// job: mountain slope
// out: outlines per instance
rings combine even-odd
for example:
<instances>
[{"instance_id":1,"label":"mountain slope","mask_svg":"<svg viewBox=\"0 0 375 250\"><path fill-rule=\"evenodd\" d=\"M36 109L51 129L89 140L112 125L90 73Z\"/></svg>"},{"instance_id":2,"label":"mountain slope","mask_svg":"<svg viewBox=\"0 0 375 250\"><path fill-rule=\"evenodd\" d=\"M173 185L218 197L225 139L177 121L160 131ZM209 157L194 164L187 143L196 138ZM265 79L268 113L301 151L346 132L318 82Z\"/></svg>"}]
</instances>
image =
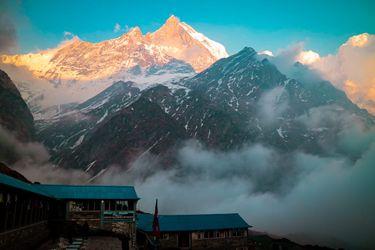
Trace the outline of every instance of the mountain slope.
<instances>
[{"instance_id":1,"label":"mountain slope","mask_svg":"<svg viewBox=\"0 0 375 250\"><path fill-rule=\"evenodd\" d=\"M235 55L219 60L206 70L190 78L183 79L167 86L159 85L140 90L130 83L117 83L90 100L80 105L76 111L63 117L58 117L50 124L41 124L40 136L54 152L56 162L70 162L64 166L88 166L92 161L101 159L102 157L95 158L91 152L94 142L99 141L102 148L109 147L113 150L126 147L139 153L147 151L145 147L140 148L132 142L125 140L115 146L96 131L105 124L105 131L118 127L114 134L123 134L132 137L126 123L119 127L115 118L125 110L131 109L140 99L145 105L138 105L136 111L143 113L147 109L147 117L157 120L166 118L182 131L173 136L174 141L186 139L196 139L208 147L226 151L239 148L249 143L262 143L283 152L290 152L296 150L319 154L334 154L336 150L340 150L337 146L337 136L347 123L344 119L355 119L368 126L375 124L373 117L350 101L342 91L336 89L328 82L321 80L307 81L303 82L288 78L266 59L260 58L252 48L245 48ZM149 141L149 146L156 142L149 134L137 133L137 139L143 143ZM160 130L147 120L142 129L147 131ZM126 112L129 120L138 119L138 114ZM156 153L161 156L168 151L168 145ZM157 107L157 112L148 115L151 106ZM99 171L106 164L102 163L95 171ZM123 160L125 168L130 160ZM106 134L110 138L115 139Z\"/></svg>"},{"instance_id":2,"label":"mountain slope","mask_svg":"<svg viewBox=\"0 0 375 250\"><path fill-rule=\"evenodd\" d=\"M33 139L35 135L34 124L33 117L25 102L22 98L18 90L12 81L9 77L4 71L0 70L0 125L5 128L14 133L19 140L24 141L29 141Z\"/></svg>"},{"instance_id":3,"label":"mountain slope","mask_svg":"<svg viewBox=\"0 0 375 250\"><path fill-rule=\"evenodd\" d=\"M80 145L84 138L97 126L115 113L126 107L139 98L140 89L133 86L134 82L120 82L115 83L111 86L96 96L82 103L69 112L50 119L37 122L37 126L39 127L39 135L45 145L52 150L52 155L56 155L56 152L60 152L60 150L69 149L73 150Z\"/></svg>"},{"instance_id":4,"label":"mountain slope","mask_svg":"<svg viewBox=\"0 0 375 250\"><path fill-rule=\"evenodd\" d=\"M111 165L119 165L126 166L130 163L146 153L150 153L156 155L160 154L164 155L174 147L178 142L187 138L184 128L180 126L170 117L166 114L156 105L144 98L139 98L135 102L111 116L104 122L99 124L81 143L76 149L72 151L68 150L65 154L60 155L58 161L61 166L79 168L83 168L87 171L97 172Z\"/></svg>"},{"instance_id":5,"label":"mountain slope","mask_svg":"<svg viewBox=\"0 0 375 250\"><path fill-rule=\"evenodd\" d=\"M141 90L156 83L169 84L180 79L193 76L196 71L200 71L208 67L214 62L220 58L227 56L225 48L221 45L209 39L185 23L180 22L178 18L171 16L161 28L154 32L143 35L138 27L133 28L128 32L117 38L95 43L83 41L76 37L59 45L55 48L33 53L18 55L0 55L0 67L8 72L13 78L23 97L27 102L36 120L47 119L61 112L68 110L77 104L85 101L99 93L117 81L131 81L136 83Z\"/></svg>"},{"instance_id":6,"label":"mountain slope","mask_svg":"<svg viewBox=\"0 0 375 250\"><path fill-rule=\"evenodd\" d=\"M369 125L374 124L374 118L365 111L360 109L348 99L344 92L337 89L329 82L322 80L306 81L302 82L288 78L284 75L271 63L266 59L262 59L252 48L246 48L235 55L219 60L205 71L198 74L194 77L186 80L182 80L182 85L200 93L214 105L222 110L239 115L242 121L237 124L247 132L243 136L251 139L250 140L272 145L283 150L293 150L298 148L314 152L323 152L327 150L320 145L336 142L332 136L337 134L337 126L343 126L339 122L332 124L314 124L318 127L312 127L307 120L311 120L314 111L320 109L330 114L339 116L345 113ZM318 119L324 120L326 118L322 117Z\"/></svg>"}]
</instances>

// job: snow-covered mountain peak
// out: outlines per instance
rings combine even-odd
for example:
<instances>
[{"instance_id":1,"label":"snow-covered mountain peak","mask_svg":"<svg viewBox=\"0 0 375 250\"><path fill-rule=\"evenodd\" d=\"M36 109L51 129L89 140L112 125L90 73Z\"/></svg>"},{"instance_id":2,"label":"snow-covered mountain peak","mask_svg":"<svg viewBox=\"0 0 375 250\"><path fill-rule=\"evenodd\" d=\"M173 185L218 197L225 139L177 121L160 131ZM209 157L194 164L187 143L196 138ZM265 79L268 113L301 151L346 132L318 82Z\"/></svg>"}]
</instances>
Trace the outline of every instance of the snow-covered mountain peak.
<instances>
[{"instance_id":1,"label":"snow-covered mountain peak","mask_svg":"<svg viewBox=\"0 0 375 250\"><path fill-rule=\"evenodd\" d=\"M114 82L131 80L136 82L141 89L152 83L162 83L166 85L172 81L191 76L195 72L203 71L219 59L227 56L224 46L211 40L174 16L170 16L159 29L154 32L143 35L140 27L134 27L127 32L116 38L94 43L82 40L76 36L59 44L57 47L32 53L16 55L0 55L0 64L8 64L3 67L11 68L17 67L14 74L8 72L18 85L22 85L21 94L27 98L31 104L34 114L47 107L69 103L85 101L88 97L92 97ZM26 75L30 73L38 79L24 81L21 77L17 79L17 70L28 71ZM38 81L43 81L40 87L36 88Z\"/></svg>"},{"instance_id":2,"label":"snow-covered mountain peak","mask_svg":"<svg viewBox=\"0 0 375 250\"><path fill-rule=\"evenodd\" d=\"M64 47L71 46L75 44L79 44L80 42L84 42L77 36L73 36L71 39L67 40L64 41L60 43L60 44L56 49L62 48ZM41 52L43 52L42 50Z\"/></svg>"},{"instance_id":3,"label":"snow-covered mountain peak","mask_svg":"<svg viewBox=\"0 0 375 250\"><path fill-rule=\"evenodd\" d=\"M166 21L165 24L170 25L175 25L179 23L180 23L180 19L179 18L172 14Z\"/></svg>"},{"instance_id":4,"label":"snow-covered mountain peak","mask_svg":"<svg viewBox=\"0 0 375 250\"><path fill-rule=\"evenodd\" d=\"M228 56L224 46L208 38L201 33L198 32L186 23L182 22L176 17L172 15L161 28L148 36L152 43L160 47L162 51L175 58L191 64L194 69L199 72L205 69L210 65L219 59Z\"/></svg>"},{"instance_id":5,"label":"snow-covered mountain peak","mask_svg":"<svg viewBox=\"0 0 375 250\"><path fill-rule=\"evenodd\" d=\"M223 45L208 38L201 33L198 32L186 23L182 22L181 24L180 22L181 27L191 36L198 41L202 43L210 52L214 56L219 59L221 58L228 57L228 53L227 53L225 48Z\"/></svg>"},{"instance_id":6,"label":"snow-covered mountain peak","mask_svg":"<svg viewBox=\"0 0 375 250\"><path fill-rule=\"evenodd\" d=\"M96 43L87 42L81 40L76 36L69 40L62 43L57 47L36 53L23 54L19 55L1 55L0 62L25 67L38 77L61 83L65 81L88 81L107 78L138 65L142 67L148 67L154 65L161 65L167 63L172 59L182 60L190 64L198 72L204 70L217 60L228 55L223 45L213 41L195 30L187 24L180 21L177 17L172 15L157 31L143 35L139 27L134 27L128 32L117 38Z\"/></svg>"},{"instance_id":7,"label":"snow-covered mountain peak","mask_svg":"<svg viewBox=\"0 0 375 250\"><path fill-rule=\"evenodd\" d=\"M128 33L126 33L127 36L139 39L143 38L142 37L142 33L141 29L137 26L132 28L131 28Z\"/></svg>"}]
</instances>

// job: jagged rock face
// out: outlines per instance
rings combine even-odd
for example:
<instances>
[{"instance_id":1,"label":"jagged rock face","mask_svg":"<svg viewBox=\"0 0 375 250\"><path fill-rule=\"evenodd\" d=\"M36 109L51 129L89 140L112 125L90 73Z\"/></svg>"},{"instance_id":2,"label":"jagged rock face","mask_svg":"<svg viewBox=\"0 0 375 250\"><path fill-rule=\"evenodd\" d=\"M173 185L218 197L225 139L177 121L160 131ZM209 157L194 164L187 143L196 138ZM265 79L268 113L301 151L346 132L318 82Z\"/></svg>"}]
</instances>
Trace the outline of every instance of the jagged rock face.
<instances>
[{"instance_id":1,"label":"jagged rock face","mask_svg":"<svg viewBox=\"0 0 375 250\"><path fill-rule=\"evenodd\" d=\"M178 142L187 138L184 128L181 126L167 114L162 111L160 107L141 97L125 108L117 112L102 123L95 127L88 136L76 149L60 156L59 164L66 167L85 168L86 171L98 172L100 170L112 165L119 165L126 166L146 152L156 155L161 154L166 155Z\"/></svg>"},{"instance_id":2,"label":"jagged rock face","mask_svg":"<svg viewBox=\"0 0 375 250\"><path fill-rule=\"evenodd\" d=\"M0 125L4 128L14 133L19 140L24 141L30 141L35 137L34 122L33 117L25 102L22 98L18 90L12 81L9 77L4 71L0 70Z\"/></svg>"},{"instance_id":3,"label":"jagged rock face","mask_svg":"<svg viewBox=\"0 0 375 250\"><path fill-rule=\"evenodd\" d=\"M327 81L303 82L288 78L266 59L261 59L253 49L247 47L235 55L219 60L206 70L192 77L167 85L158 85L142 90L137 89L133 83L117 83L90 100L80 105L76 113L67 115L63 118L58 118L50 124L40 124L41 130L40 135L55 155L56 162L70 162L67 165L88 168L93 161L109 158L110 152L101 153L95 144L99 141L102 148L109 147L117 152L124 162L131 162L129 152L133 152L132 157L146 151L146 145L159 145L157 140L171 132L170 128L176 129L171 142L163 145L157 153L161 158L177 141L189 138L198 140L210 148L229 150L241 147L249 143L262 143L276 148L281 151L288 152L299 149L308 152L324 154L327 149L323 146L337 142L337 125L326 124L321 128L311 127L303 121L316 108L328 108L331 113L346 113L362 120L366 124L374 125L374 117L352 103L341 90L337 90ZM109 134L111 129L115 135L121 137L123 133L127 138L118 143L111 143L118 139ZM87 119L74 119L74 116L81 116L90 114ZM138 120L142 121L142 129L148 133L140 133ZM142 146L133 141L133 132ZM106 167L104 163L99 163L96 170ZM126 152L122 153L120 149L126 147ZM149 135L157 132L157 137ZM126 119L119 118L126 114ZM156 108L151 113L151 107ZM95 158L94 154L101 155Z\"/></svg>"},{"instance_id":4,"label":"jagged rock face","mask_svg":"<svg viewBox=\"0 0 375 250\"><path fill-rule=\"evenodd\" d=\"M84 81L100 80L115 75L132 68L138 66L146 68L155 65L163 65L174 59L182 60L188 63L197 71L201 71L209 67L212 63L221 58L227 56L225 49L222 45L211 40L196 31L186 23L180 22L178 18L171 16L161 28L155 32L143 35L138 27L132 29L121 37L97 43L93 43L82 41L76 37L71 40L66 42L57 48L29 54L8 56L4 55L0 57L2 63L11 64L18 66L24 66L30 70L36 76L56 82L67 80Z\"/></svg>"},{"instance_id":5,"label":"jagged rock face","mask_svg":"<svg viewBox=\"0 0 375 250\"><path fill-rule=\"evenodd\" d=\"M199 72L205 69L217 60L228 56L224 46L207 38L203 34L199 33L186 23L182 22L174 16L171 16L161 28L154 33L146 35L146 39L150 39L151 43L161 48L161 50L170 56L186 62L193 66L194 69Z\"/></svg>"},{"instance_id":6,"label":"jagged rock face","mask_svg":"<svg viewBox=\"0 0 375 250\"><path fill-rule=\"evenodd\" d=\"M44 144L54 152L59 152L62 150L75 150L82 142L92 130L106 119L107 119L115 113L130 105L133 101L137 99L140 93L139 89L133 86L134 82L120 82L115 83L104 91L92 98L82 103L76 107L76 109L63 115L57 116L53 119L39 123L39 135L42 139Z\"/></svg>"}]
</instances>

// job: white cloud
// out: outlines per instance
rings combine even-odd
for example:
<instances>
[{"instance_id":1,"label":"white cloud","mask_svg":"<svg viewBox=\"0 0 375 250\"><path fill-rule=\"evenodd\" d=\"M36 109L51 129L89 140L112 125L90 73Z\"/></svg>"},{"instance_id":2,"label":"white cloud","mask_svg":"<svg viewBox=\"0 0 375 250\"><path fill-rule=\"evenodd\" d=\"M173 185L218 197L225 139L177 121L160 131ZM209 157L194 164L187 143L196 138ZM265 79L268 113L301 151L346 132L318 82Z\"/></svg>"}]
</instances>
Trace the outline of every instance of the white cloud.
<instances>
[{"instance_id":1,"label":"white cloud","mask_svg":"<svg viewBox=\"0 0 375 250\"><path fill-rule=\"evenodd\" d=\"M272 57L274 56L273 52L269 50L264 50L262 51L261 51L257 54L262 55L266 55Z\"/></svg>"},{"instance_id":2,"label":"white cloud","mask_svg":"<svg viewBox=\"0 0 375 250\"><path fill-rule=\"evenodd\" d=\"M122 26L118 23L116 23L113 28L113 32L116 33L124 33L129 31L130 29L128 25Z\"/></svg>"},{"instance_id":3,"label":"white cloud","mask_svg":"<svg viewBox=\"0 0 375 250\"><path fill-rule=\"evenodd\" d=\"M153 156L148 155L136 161L128 171L120 167L110 167L97 181L101 184L133 184L142 198L139 208L152 213L155 197L160 200L160 213L172 214L185 213L222 213L235 211L240 213L256 230L289 237L309 243L327 245L337 248L353 245L367 247L373 249L375 242L372 234L375 223L373 198L375 190L374 174L375 146L375 130L364 130L362 122L349 114L335 111L334 107L323 107L311 110L310 114L300 118L313 127L338 122L337 145L332 147L338 147L338 151L321 156L300 151L284 153L273 148L258 144L251 144L239 149L225 152L217 150L211 150L194 141L186 142L177 152L176 166L167 169ZM351 159L353 151L355 151L355 159Z\"/></svg>"},{"instance_id":4,"label":"white cloud","mask_svg":"<svg viewBox=\"0 0 375 250\"><path fill-rule=\"evenodd\" d=\"M344 90L350 99L359 106L366 109L373 114L375 114L375 35L364 33L349 38L344 44L340 46L337 53L321 57L316 52L310 51L301 51L295 58L302 63L307 65L316 70L326 79L333 83L338 88Z\"/></svg>"},{"instance_id":5,"label":"white cloud","mask_svg":"<svg viewBox=\"0 0 375 250\"><path fill-rule=\"evenodd\" d=\"M289 107L287 95L288 94L283 87L276 87L264 93L260 98L258 102L258 111L261 118L265 125L269 125L274 124L278 119Z\"/></svg>"},{"instance_id":6,"label":"white cloud","mask_svg":"<svg viewBox=\"0 0 375 250\"><path fill-rule=\"evenodd\" d=\"M122 29L121 30L121 25L118 23L117 22L114 26L113 31L114 32L116 33L121 31Z\"/></svg>"},{"instance_id":7,"label":"white cloud","mask_svg":"<svg viewBox=\"0 0 375 250\"><path fill-rule=\"evenodd\" d=\"M317 53L311 50L307 50L309 51L302 51L296 56L295 60L303 64L305 64L309 65L319 60L320 60L320 55Z\"/></svg>"},{"instance_id":8,"label":"white cloud","mask_svg":"<svg viewBox=\"0 0 375 250\"><path fill-rule=\"evenodd\" d=\"M66 31L63 32L64 40L69 40L75 37L75 36L72 32Z\"/></svg>"}]
</instances>

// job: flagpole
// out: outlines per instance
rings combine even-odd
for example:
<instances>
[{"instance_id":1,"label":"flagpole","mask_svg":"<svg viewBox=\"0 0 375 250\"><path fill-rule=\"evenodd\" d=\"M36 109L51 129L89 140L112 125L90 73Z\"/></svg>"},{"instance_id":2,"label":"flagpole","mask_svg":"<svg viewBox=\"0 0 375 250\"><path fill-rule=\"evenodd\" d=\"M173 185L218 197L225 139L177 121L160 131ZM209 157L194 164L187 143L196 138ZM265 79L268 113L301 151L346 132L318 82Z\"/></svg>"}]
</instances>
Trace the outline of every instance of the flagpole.
<instances>
[{"instance_id":1,"label":"flagpole","mask_svg":"<svg viewBox=\"0 0 375 250\"><path fill-rule=\"evenodd\" d=\"M160 233L160 229L158 211L158 199L156 199L156 201L154 211L154 215L152 227L153 233L154 247L156 250L159 249L160 241L159 243Z\"/></svg>"}]
</instances>

